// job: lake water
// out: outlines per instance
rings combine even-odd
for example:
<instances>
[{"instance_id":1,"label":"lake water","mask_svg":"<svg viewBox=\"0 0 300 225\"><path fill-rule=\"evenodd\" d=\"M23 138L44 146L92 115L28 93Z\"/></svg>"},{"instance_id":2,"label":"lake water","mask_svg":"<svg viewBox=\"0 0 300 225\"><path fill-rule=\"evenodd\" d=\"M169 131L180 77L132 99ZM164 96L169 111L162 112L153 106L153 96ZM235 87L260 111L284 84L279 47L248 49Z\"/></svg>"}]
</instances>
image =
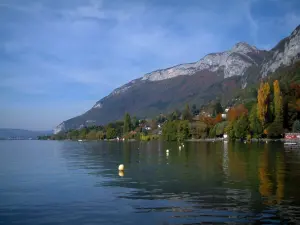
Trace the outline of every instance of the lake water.
<instances>
[{"instance_id":1,"label":"lake water","mask_svg":"<svg viewBox=\"0 0 300 225\"><path fill-rule=\"evenodd\" d=\"M282 143L259 144L229 143L187 143L180 152L177 144L157 142L141 143L74 142L68 141L61 142L51 141L0 141L0 224L71 224L196 224L261 224L298 224L300 219L300 150L285 150ZM125 173L119 173L117 168L120 163L125 163ZM166 149L170 149L169 155L166 154Z\"/></svg>"}]
</instances>

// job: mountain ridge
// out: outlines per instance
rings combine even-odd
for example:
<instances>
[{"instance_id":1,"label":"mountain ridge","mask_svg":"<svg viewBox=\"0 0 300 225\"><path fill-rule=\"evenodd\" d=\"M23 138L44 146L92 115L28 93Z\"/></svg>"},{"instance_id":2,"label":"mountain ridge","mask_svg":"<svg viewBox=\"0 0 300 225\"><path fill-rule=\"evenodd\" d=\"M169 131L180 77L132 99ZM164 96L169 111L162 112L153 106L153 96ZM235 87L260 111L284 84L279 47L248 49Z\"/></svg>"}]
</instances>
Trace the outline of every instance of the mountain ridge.
<instances>
[{"instance_id":1,"label":"mountain ridge","mask_svg":"<svg viewBox=\"0 0 300 225\"><path fill-rule=\"evenodd\" d=\"M53 132L52 130L44 131L37 131L22 129L4 128L0 128L0 139L18 138L22 138L26 139L31 138L37 138L38 136L42 136L52 134Z\"/></svg>"},{"instance_id":2,"label":"mountain ridge","mask_svg":"<svg viewBox=\"0 0 300 225\"><path fill-rule=\"evenodd\" d=\"M156 70L146 74L125 84L114 90L108 95L101 99L89 110L86 113L63 122L57 126L54 132L57 133L64 130L73 129L88 125L87 121L93 121L97 125L107 123L121 118L126 111L138 116L150 116L156 113L172 110L171 107L181 107L185 103L190 103L195 102L199 104L205 104L205 102L211 100L220 95L227 96L229 99L233 91L239 88L244 88L250 83L254 83L283 66L288 66L292 64L300 58L300 26L298 26L289 36L283 39L269 51L261 50L244 42L238 42L232 48L227 51L207 54L199 60L193 63L179 64L169 68Z\"/></svg>"}]
</instances>

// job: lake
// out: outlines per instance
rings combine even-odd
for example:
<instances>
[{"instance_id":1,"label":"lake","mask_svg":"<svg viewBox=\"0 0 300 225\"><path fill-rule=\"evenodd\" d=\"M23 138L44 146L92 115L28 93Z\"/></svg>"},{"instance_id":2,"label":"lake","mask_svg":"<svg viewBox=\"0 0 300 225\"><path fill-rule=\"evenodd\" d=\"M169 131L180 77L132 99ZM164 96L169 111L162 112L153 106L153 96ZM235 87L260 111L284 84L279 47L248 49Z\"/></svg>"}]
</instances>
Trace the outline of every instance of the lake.
<instances>
[{"instance_id":1,"label":"lake","mask_svg":"<svg viewBox=\"0 0 300 225\"><path fill-rule=\"evenodd\" d=\"M0 224L73 224L199 224L203 223L210 224L295 224L300 222L300 150L285 150L282 143L225 143L221 142L213 143L204 142L194 143L190 142L180 151L176 143L153 142L143 143L135 142L129 143L53 141L0 141ZM125 166L125 172L119 172L117 168L122 162ZM166 149L171 150L166 155Z\"/></svg>"}]
</instances>

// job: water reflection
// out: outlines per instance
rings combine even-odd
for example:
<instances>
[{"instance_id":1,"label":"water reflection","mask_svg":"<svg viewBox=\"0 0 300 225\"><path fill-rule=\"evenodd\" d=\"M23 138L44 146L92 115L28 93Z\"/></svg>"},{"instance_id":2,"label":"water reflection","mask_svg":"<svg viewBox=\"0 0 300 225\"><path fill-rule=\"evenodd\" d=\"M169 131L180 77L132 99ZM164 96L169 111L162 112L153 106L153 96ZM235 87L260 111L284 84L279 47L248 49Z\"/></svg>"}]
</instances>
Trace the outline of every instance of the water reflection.
<instances>
[{"instance_id":1,"label":"water reflection","mask_svg":"<svg viewBox=\"0 0 300 225\"><path fill-rule=\"evenodd\" d=\"M281 143L271 143L267 144L255 143L251 144L224 142L211 143L207 142L199 143L186 143L185 148L179 149L176 143L153 142L141 143L136 142L128 143L118 143L92 142L79 145L67 143L62 147L61 152L67 163L70 170L81 169L90 175L101 177L94 186L111 188L116 187L126 188L116 194L117 199L139 200L137 205L132 205L136 213L154 213L163 212L173 214L166 220L172 223L196 223L205 222L216 223L220 222L253 223L260 221L264 223L271 223L275 222L290 223L297 221L299 217L299 198L297 180L300 174L299 153L292 151L286 152ZM125 172L119 172L116 166L121 163L125 163ZM166 149L171 150L166 155Z\"/></svg>"}]
</instances>

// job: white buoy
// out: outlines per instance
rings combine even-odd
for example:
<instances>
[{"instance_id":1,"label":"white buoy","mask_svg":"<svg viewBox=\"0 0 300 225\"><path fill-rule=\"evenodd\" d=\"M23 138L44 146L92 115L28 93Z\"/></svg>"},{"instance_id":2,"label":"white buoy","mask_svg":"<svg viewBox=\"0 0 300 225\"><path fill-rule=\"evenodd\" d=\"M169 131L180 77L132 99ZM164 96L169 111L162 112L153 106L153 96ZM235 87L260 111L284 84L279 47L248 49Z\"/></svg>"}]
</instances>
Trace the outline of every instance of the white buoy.
<instances>
[{"instance_id":1,"label":"white buoy","mask_svg":"<svg viewBox=\"0 0 300 225\"><path fill-rule=\"evenodd\" d=\"M184 144L182 144L182 147L184 147Z\"/></svg>"},{"instance_id":2,"label":"white buoy","mask_svg":"<svg viewBox=\"0 0 300 225\"><path fill-rule=\"evenodd\" d=\"M169 150L167 148L166 153L169 153Z\"/></svg>"},{"instance_id":3,"label":"white buoy","mask_svg":"<svg viewBox=\"0 0 300 225\"><path fill-rule=\"evenodd\" d=\"M181 146L179 146L179 150L181 150Z\"/></svg>"},{"instance_id":4,"label":"white buoy","mask_svg":"<svg viewBox=\"0 0 300 225\"><path fill-rule=\"evenodd\" d=\"M124 165L122 164L120 164L118 168L119 171L123 171L124 169Z\"/></svg>"}]
</instances>

